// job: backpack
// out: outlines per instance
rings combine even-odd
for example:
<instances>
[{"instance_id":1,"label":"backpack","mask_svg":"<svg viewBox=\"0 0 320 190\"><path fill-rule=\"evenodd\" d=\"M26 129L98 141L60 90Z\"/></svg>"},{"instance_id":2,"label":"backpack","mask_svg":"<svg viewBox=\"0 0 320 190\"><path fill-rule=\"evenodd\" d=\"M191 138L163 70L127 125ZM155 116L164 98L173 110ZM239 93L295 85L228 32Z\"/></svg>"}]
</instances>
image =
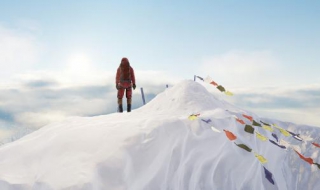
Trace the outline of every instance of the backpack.
<instances>
[{"instance_id":1,"label":"backpack","mask_svg":"<svg viewBox=\"0 0 320 190\"><path fill-rule=\"evenodd\" d=\"M131 81L130 65L129 62L122 62L120 65L120 81Z\"/></svg>"}]
</instances>

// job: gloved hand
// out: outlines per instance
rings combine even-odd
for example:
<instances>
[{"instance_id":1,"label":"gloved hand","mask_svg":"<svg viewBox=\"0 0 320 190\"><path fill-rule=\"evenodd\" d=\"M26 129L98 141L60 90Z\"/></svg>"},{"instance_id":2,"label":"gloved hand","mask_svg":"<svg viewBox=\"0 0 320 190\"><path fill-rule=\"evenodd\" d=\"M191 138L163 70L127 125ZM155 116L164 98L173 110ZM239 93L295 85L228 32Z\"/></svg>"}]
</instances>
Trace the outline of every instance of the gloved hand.
<instances>
[{"instance_id":1,"label":"gloved hand","mask_svg":"<svg viewBox=\"0 0 320 190\"><path fill-rule=\"evenodd\" d=\"M120 88L118 84L116 84L116 89L119 90Z\"/></svg>"},{"instance_id":2,"label":"gloved hand","mask_svg":"<svg viewBox=\"0 0 320 190\"><path fill-rule=\"evenodd\" d=\"M132 84L134 85L132 86L135 91L136 85L136 84Z\"/></svg>"}]
</instances>

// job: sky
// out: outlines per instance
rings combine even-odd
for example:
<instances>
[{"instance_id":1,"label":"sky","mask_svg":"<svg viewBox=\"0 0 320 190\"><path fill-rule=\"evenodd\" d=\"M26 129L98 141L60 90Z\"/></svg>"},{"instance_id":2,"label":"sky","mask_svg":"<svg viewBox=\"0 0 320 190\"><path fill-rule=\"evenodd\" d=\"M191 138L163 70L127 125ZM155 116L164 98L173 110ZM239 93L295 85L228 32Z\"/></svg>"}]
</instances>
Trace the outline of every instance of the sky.
<instances>
[{"instance_id":1,"label":"sky","mask_svg":"<svg viewBox=\"0 0 320 190\"><path fill-rule=\"evenodd\" d=\"M149 1L145 0L131 1L106 1L100 0L90 1L78 0L32 1L12 0L0 2L0 77L0 137L11 137L13 128L26 128L37 129L49 123L58 121L70 116L92 116L110 113L116 110L116 92L114 83L115 73L122 57L127 57L135 71L137 80L137 88L133 94L134 108L142 106L139 88L143 87L148 101L164 90L167 83L171 86L184 79L192 79L195 74L203 77L210 76L216 81L235 93L235 97L222 97L236 105L264 116L304 124L320 126L320 78L319 72L320 48L320 3L316 1L253 1L249 0L239 1ZM208 89L220 96L217 90L207 85Z\"/></svg>"}]
</instances>

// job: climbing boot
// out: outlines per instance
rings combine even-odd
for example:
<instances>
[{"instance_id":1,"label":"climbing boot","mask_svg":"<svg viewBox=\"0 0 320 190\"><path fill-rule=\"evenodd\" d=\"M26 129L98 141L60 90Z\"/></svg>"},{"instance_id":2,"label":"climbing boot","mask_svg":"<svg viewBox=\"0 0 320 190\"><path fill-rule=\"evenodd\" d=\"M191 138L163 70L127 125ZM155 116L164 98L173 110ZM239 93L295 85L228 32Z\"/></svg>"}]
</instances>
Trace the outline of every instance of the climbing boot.
<instances>
[{"instance_id":1,"label":"climbing boot","mask_svg":"<svg viewBox=\"0 0 320 190\"><path fill-rule=\"evenodd\" d=\"M131 112L131 104L127 104L127 112Z\"/></svg>"},{"instance_id":2,"label":"climbing boot","mask_svg":"<svg viewBox=\"0 0 320 190\"><path fill-rule=\"evenodd\" d=\"M118 112L122 113L123 112L122 99L118 99Z\"/></svg>"},{"instance_id":3,"label":"climbing boot","mask_svg":"<svg viewBox=\"0 0 320 190\"><path fill-rule=\"evenodd\" d=\"M127 99L127 112L131 112L131 105L132 99Z\"/></svg>"}]
</instances>

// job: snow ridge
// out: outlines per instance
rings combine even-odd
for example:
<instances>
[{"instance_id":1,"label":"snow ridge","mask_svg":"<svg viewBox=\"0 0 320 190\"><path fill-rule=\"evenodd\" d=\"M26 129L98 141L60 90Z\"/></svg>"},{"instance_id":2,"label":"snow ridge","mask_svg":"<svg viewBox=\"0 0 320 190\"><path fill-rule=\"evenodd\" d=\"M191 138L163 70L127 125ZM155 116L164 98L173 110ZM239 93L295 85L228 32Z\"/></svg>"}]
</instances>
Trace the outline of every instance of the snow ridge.
<instances>
[{"instance_id":1,"label":"snow ridge","mask_svg":"<svg viewBox=\"0 0 320 190\"><path fill-rule=\"evenodd\" d=\"M199 83L192 81L183 81L173 87L165 90L146 105L129 113L117 113L94 117L80 117L70 118L62 122L46 126L14 142L0 147L0 189L6 190L45 189L72 189L91 190L110 189L117 190L128 189L132 190L153 189L188 189L192 190L201 189L263 189L267 190L278 189L284 190L305 189L320 189L320 169L303 161L291 150L284 150L270 143L262 142L253 135L245 132L243 126L235 120L235 115L239 118L244 114L250 115L257 121L262 120L269 123L274 123L310 139L316 139L320 131L316 128L305 126L297 126L293 124L259 117L253 113L243 110L213 96ZM268 161L264 166L272 172L275 185L271 184L266 178L262 165L253 155L238 147L226 138L223 129L231 130L239 140L260 154L264 155ZM301 152L310 156L319 163L319 148L310 147L310 141L299 142L292 138L282 136L278 133L280 137L300 148ZM196 120L189 120L188 115L200 113ZM272 139L271 133L258 129L260 133ZM218 129L221 133L212 131L211 127ZM202 119L212 121L206 123Z\"/></svg>"}]
</instances>

